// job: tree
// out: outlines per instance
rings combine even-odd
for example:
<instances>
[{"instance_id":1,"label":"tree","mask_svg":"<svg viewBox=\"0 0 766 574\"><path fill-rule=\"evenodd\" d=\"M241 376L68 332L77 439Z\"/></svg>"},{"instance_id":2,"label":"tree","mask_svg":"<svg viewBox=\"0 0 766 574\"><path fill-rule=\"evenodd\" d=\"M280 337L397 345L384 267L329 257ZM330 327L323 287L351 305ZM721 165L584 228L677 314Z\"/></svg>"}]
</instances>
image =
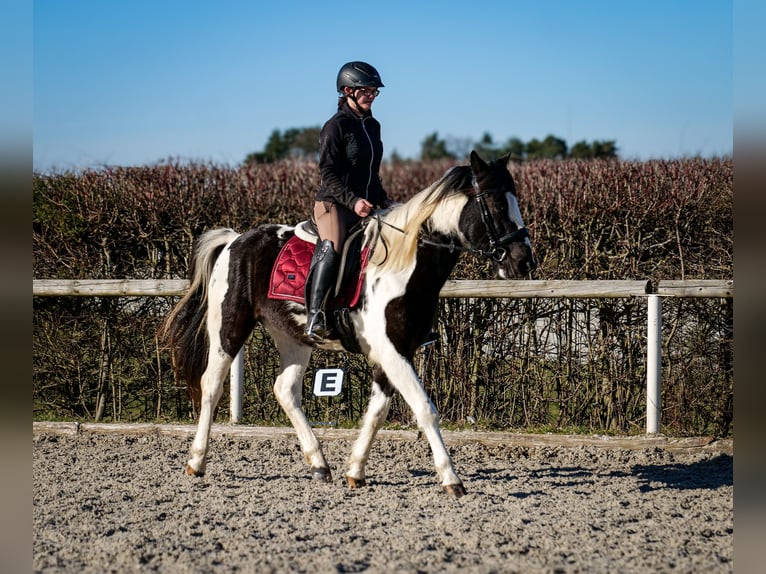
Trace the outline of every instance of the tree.
<instances>
[{"instance_id":1,"label":"tree","mask_svg":"<svg viewBox=\"0 0 766 574\"><path fill-rule=\"evenodd\" d=\"M275 129L272 132L263 151L250 153L245 157L244 164L259 163L271 163L282 157L286 150L284 140L279 130Z\"/></svg>"},{"instance_id":2,"label":"tree","mask_svg":"<svg viewBox=\"0 0 766 574\"><path fill-rule=\"evenodd\" d=\"M615 140L608 140L604 141L594 141L592 145L594 153L594 157L599 158L613 158L617 157L617 148Z\"/></svg>"},{"instance_id":3,"label":"tree","mask_svg":"<svg viewBox=\"0 0 766 574\"><path fill-rule=\"evenodd\" d=\"M583 140L573 145L569 155L569 157L580 159L609 158L617 158L617 149L615 140L597 141L590 143Z\"/></svg>"},{"instance_id":4,"label":"tree","mask_svg":"<svg viewBox=\"0 0 766 574\"><path fill-rule=\"evenodd\" d=\"M490 132L484 132L479 141L451 136L440 138L438 132L432 132L421 142L420 160L451 159L465 158L471 149L475 149L485 159L494 159L509 153L513 159L555 159L574 158L578 159L617 158L617 148L615 140L578 141L569 149L565 140L550 134L542 140L535 138L525 143L517 137L512 137L503 145L496 144ZM290 128L282 132L277 129L273 130L263 151L251 153L245 159L245 164L254 163L270 163L289 157L318 159L321 128L317 127ZM390 160L395 163L404 160L394 149Z\"/></svg>"},{"instance_id":5,"label":"tree","mask_svg":"<svg viewBox=\"0 0 766 574\"><path fill-rule=\"evenodd\" d=\"M541 141L535 138L529 141L525 147L526 157L530 159L561 159L567 156L567 145L565 141L552 135L548 135L545 139Z\"/></svg>"},{"instance_id":6,"label":"tree","mask_svg":"<svg viewBox=\"0 0 766 574\"><path fill-rule=\"evenodd\" d=\"M439 139L438 132L433 132L424 139L421 145L421 160L450 159L455 159L455 156L447 150L447 146L445 140Z\"/></svg>"},{"instance_id":7,"label":"tree","mask_svg":"<svg viewBox=\"0 0 766 574\"><path fill-rule=\"evenodd\" d=\"M289 157L297 157L304 158L309 157L317 159L319 150L320 127L309 127L307 128L289 128L282 133L277 129L272 131L263 151L249 154L245 159L245 164L252 163L271 163Z\"/></svg>"},{"instance_id":8,"label":"tree","mask_svg":"<svg viewBox=\"0 0 766 574\"><path fill-rule=\"evenodd\" d=\"M543 141L544 157L552 159L562 159L566 157L568 151L566 141L550 134Z\"/></svg>"},{"instance_id":9,"label":"tree","mask_svg":"<svg viewBox=\"0 0 766 574\"><path fill-rule=\"evenodd\" d=\"M586 142L583 140L575 143L572 147L570 151L570 157L578 159L589 159L593 158L593 150L591 145Z\"/></svg>"},{"instance_id":10,"label":"tree","mask_svg":"<svg viewBox=\"0 0 766 574\"><path fill-rule=\"evenodd\" d=\"M301 130L297 130L291 140L288 152L291 156L308 157L318 159L319 147L321 128L317 127L302 128Z\"/></svg>"},{"instance_id":11,"label":"tree","mask_svg":"<svg viewBox=\"0 0 766 574\"><path fill-rule=\"evenodd\" d=\"M525 156L525 146L524 142L520 139L516 137L513 137L509 139L504 148L503 153L510 153L513 158L520 159Z\"/></svg>"},{"instance_id":12,"label":"tree","mask_svg":"<svg viewBox=\"0 0 766 574\"><path fill-rule=\"evenodd\" d=\"M494 143L491 134L487 132L485 132L480 140L474 144L475 151L483 158L491 160L501 155L500 151Z\"/></svg>"},{"instance_id":13,"label":"tree","mask_svg":"<svg viewBox=\"0 0 766 574\"><path fill-rule=\"evenodd\" d=\"M456 158L467 158L474 144L472 138L462 137L448 136L445 138L446 148L451 155Z\"/></svg>"},{"instance_id":14,"label":"tree","mask_svg":"<svg viewBox=\"0 0 766 574\"><path fill-rule=\"evenodd\" d=\"M289 140L290 135L288 130L284 136L276 129L271 134L263 151L269 161L275 161L286 156L289 150L290 143Z\"/></svg>"},{"instance_id":15,"label":"tree","mask_svg":"<svg viewBox=\"0 0 766 574\"><path fill-rule=\"evenodd\" d=\"M538 159L543 157L542 147L542 143L538 138L534 138L525 144L525 154L526 158L531 159Z\"/></svg>"}]
</instances>

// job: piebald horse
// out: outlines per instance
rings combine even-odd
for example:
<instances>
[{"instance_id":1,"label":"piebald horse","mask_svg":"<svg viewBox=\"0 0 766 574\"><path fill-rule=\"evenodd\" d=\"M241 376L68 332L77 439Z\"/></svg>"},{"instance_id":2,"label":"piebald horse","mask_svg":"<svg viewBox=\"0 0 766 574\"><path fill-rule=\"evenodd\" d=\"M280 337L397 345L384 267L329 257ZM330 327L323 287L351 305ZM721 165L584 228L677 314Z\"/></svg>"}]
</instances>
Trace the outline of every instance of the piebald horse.
<instances>
[{"instance_id":1,"label":"piebald horse","mask_svg":"<svg viewBox=\"0 0 766 574\"><path fill-rule=\"evenodd\" d=\"M488 258L498 279L527 277L536 265L529 236L519 209L514 181L508 168L508 156L486 163L474 150L467 165L452 167L438 180L408 200L370 218L363 232L362 245L369 253L358 303L346 312L357 342L355 351L364 353L373 364L372 391L358 437L353 445L345 477L351 489L366 485L365 468L374 438L386 419L393 393L398 391L411 409L429 443L442 488L457 498L465 493L464 485L456 472L441 435L438 415L413 366L414 353L430 334L437 310L439 293L464 250ZM265 223L241 234L229 229L209 230L196 239L192 255L189 290L169 315L163 329L176 368L187 382L193 399L199 408L199 419L186 468L188 475L204 475L211 423L231 364L259 320L273 338L280 357L280 372L274 384L274 394L295 429L304 457L315 479L331 480L331 473L320 444L302 409L303 376L314 347L339 351L345 349L333 332L317 345L305 336L306 308L299 302L269 298L268 293L272 268L283 245L297 232L294 226Z\"/></svg>"}]
</instances>

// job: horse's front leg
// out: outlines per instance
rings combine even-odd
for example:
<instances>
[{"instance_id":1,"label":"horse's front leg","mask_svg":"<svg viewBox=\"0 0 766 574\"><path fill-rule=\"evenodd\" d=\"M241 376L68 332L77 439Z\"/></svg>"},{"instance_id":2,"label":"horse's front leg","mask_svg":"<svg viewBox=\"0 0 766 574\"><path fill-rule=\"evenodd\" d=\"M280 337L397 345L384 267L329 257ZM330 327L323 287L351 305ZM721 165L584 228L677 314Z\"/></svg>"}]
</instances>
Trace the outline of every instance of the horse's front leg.
<instances>
[{"instance_id":1,"label":"horse's front leg","mask_svg":"<svg viewBox=\"0 0 766 574\"><path fill-rule=\"evenodd\" d=\"M369 456L373 440L387 417L394 388L391 385L382 369L376 365L373 376L374 378L368 408L364 416L360 432L354 444L348 465L348 470L346 477L348 485L352 488L364 486L366 482L365 475L365 469Z\"/></svg>"},{"instance_id":2,"label":"horse's front leg","mask_svg":"<svg viewBox=\"0 0 766 574\"><path fill-rule=\"evenodd\" d=\"M306 462L311 469L313 478L318 480L331 481L331 472L322 451L321 446L302 409L302 388L303 376L312 352L312 348L297 342L292 339L272 332L272 336L276 343L280 357L280 373L274 384L274 393L280 405L288 417L297 435Z\"/></svg>"},{"instance_id":3,"label":"horse's front leg","mask_svg":"<svg viewBox=\"0 0 766 574\"><path fill-rule=\"evenodd\" d=\"M455 497L459 497L465 494L465 489L453 466L453 464L442 438L439 426L439 415L417 375L412 363L392 348L380 362L391 384L398 390L413 412L420 427L424 433L430 445L434 459L435 466L444 490Z\"/></svg>"},{"instance_id":4,"label":"horse's front leg","mask_svg":"<svg viewBox=\"0 0 766 574\"><path fill-rule=\"evenodd\" d=\"M233 359L217 347L216 350L209 352L208 365L201 378L201 399L199 419L195 436L190 449L190 456L186 466L186 473L195 476L203 476L206 468L206 457L208 449L210 430L213 418L213 414L222 394L224 380Z\"/></svg>"}]
</instances>

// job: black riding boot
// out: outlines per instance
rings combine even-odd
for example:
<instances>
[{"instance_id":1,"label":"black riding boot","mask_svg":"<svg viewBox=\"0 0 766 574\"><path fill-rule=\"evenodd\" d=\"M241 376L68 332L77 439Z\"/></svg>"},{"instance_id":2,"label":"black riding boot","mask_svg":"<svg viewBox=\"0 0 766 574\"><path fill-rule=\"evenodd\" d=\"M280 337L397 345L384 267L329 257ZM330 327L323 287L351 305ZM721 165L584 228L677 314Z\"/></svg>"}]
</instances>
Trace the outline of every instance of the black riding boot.
<instances>
[{"instance_id":1,"label":"black riding boot","mask_svg":"<svg viewBox=\"0 0 766 574\"><path fill-rule=\"evenodd\" d=\"M340 259L340 255L334 249L331 240L324 240L316 246L313 257L309 289L306 294L307 306L307 322L305 330L305 334L316 341L321 341L328 333L324 309L325 302L331 287L335 284Z\"/></svg>"}]
</instances>

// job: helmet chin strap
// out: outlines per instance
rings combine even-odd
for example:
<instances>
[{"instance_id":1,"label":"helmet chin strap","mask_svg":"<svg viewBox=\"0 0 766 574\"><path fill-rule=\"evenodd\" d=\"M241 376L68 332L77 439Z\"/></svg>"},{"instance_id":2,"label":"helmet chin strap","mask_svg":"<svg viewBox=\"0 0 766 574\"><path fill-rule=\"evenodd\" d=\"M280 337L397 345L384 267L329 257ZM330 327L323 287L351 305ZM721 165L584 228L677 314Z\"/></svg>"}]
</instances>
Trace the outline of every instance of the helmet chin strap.
<instances>
[{"instance_id":1,"label":"helmet chin strap","mask_svg":"<svg viewBox=\"0 0 766 574\"><path fill-rule=\"evenodd\" d=\"M362 116L362 117L366 117L371 115L371 110L364 110L360 105L354 93L357 90L353 89L351 93L347 95L347 98L353 101L355 105L353 110Z\"/></svg>"}]
</instances>

